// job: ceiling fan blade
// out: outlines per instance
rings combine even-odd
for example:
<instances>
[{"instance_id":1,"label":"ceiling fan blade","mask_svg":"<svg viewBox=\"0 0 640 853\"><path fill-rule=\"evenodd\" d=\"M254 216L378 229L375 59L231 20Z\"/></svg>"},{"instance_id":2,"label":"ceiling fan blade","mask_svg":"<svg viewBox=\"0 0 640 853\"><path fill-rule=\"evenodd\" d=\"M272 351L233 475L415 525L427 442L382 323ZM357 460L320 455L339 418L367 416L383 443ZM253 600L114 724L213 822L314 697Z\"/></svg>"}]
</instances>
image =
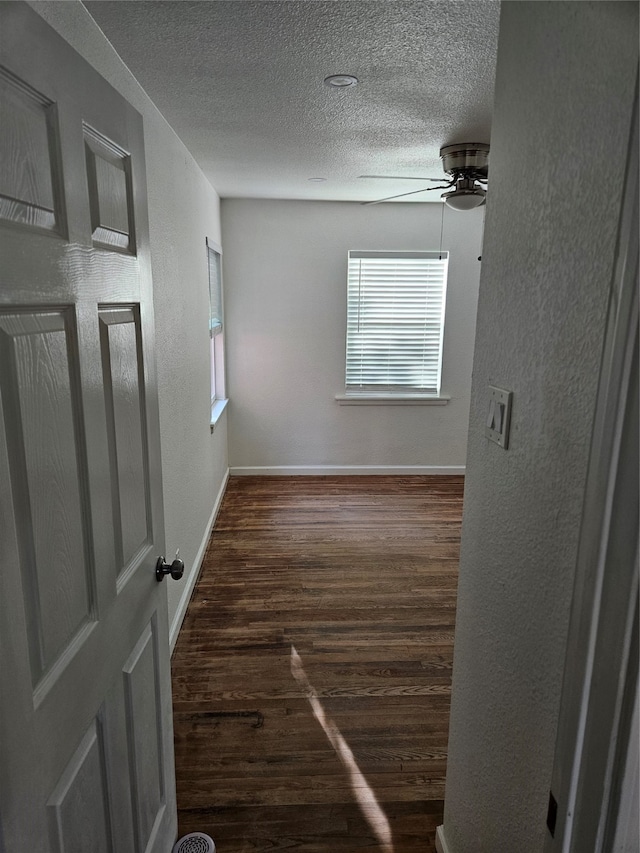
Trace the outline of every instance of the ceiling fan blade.
<instances>
[{"instance_id":1,"label":"ceiling fan blade","mask_svg":"<svg viewBox=\"0 0 640 853\"><path fill-rule=\"evenodd\" d=\"M410 180L431 181L436 182L441 181L444 177L434 178L419 177L409 176L400 176L378 175L361 175L357 177L360 179L381 179L404 180Z\"/></svg>"},{"instance_id":2,"label":"ceiling fan blade","mask_svg":"<svg viewBox=\"0 0 640 853\"><path fill-rule=\"evenodd\" d=\"M384 202L427 191L442 189L448 189L455 184L449 184L439 187L427 187L414 191L380 199L374 201L362 202L360 204L365 206L378 204Z\"/></svg>"}]
</instances>

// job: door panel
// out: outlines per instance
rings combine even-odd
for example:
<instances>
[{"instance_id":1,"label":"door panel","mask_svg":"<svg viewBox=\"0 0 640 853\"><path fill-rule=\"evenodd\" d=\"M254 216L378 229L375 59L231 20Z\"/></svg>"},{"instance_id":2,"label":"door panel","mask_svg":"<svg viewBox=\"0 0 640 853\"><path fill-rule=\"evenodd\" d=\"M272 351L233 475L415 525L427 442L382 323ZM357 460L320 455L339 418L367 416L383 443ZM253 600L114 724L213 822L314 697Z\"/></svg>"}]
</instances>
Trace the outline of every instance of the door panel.
<instances>
[{"instance_id":1,"label":"door panel","mask_svg":"<svg viewBox=\"0 0 640 853\"><path fill-rule=\"evenodd\" d=\"M164 788L163 767L161 759L161 711L158 703L159 689L159 673L157 655L157 629L153 621L145 629L123 670L125 689L129 754L136 834L136 853L145 853L156 830L156 825L164 809Z\"/></svg>"},{"instance_id":2,"label":"door panel","mask_svg":"<svg viewBox=\"0 0 640 853\"><path fill-rule=\"evenodd\" d=\"M48 230L57 230L59 226L58 157L57 123L54 105L50 100L5 69L0 71L0 113L3 117L0 127L0 149L3 153L0 163L0 218Z\"/></svg>"},{"instance_id":3,"label":"door panel","mask_svg":"<svg viewBox=\"0 0 640 853\"><path fill-rule=\"evenodd\" d=\"M141 387L144 379L143 366L139 361L139 343L140 339L139 318L134 307L101 306L99 312L103 376L110 457L112 469L113 507L118 572L119 578L142 546L148 541L150 534L148 523L148 491L147 472L144 465L144 438L145 432L143 403Z\"/></svg>"},{"instance_id":4,"label":"door panel","mask_svg":"<svg viewBox=\"0 0 640 853\"><path fill-rule=\"evenodd\" d=\"M175 838L176 828L166 589L155 580L155 561L164 550L161 479L142 118L25 3L0 2L0 92L3 120L0 129L0 476L0 532L5 560L0 635L1 660L0 697L0 838L9 853L67 853L71 851L167 853Z\"/></svg>"},{"instance_id":5,"label":"door panel","mask_svg":"<svg viewBox=\"0 0 640 853\"><path fill-rule=\"evenodd\" d=\"M86 125L84 129L86 162L91 218L91 226L94 245L117 251L126 251L135 254L132 187L131 182L131 158L128 153L94 129Z\"/></svg>"},{"instance_id":6,"label":"door panel","mask_svg":"<svg viewBox=\"0 0 640 853\"><path fill-rule=\"evenodd\" d=\"M86 464L75 455L84 442L74 434L79 412L76 383L72 381L68 351L77 349L67 311L42 310L17 314L0 314L0 356L3 366L0 384L6 404L5 421L19 534L20 560L33 688L85 624L91 620L94 607L93 568L82 506L83 483L86 479Z\"/></svg>"},{"instance_id":7,"label":"door panel","mask_svg":"<svg viewBox=\"0 0 640 853\"><path fill-rule=\"evenodd\" d=\"M49 824L53 850L57 853L83 853L88 850L98 853L114 853L111 835L109 796L105 772L104 747L101 730L98 720L94 720L66 768L47 805L49 812Z\"/></svg>"}]
</instances>

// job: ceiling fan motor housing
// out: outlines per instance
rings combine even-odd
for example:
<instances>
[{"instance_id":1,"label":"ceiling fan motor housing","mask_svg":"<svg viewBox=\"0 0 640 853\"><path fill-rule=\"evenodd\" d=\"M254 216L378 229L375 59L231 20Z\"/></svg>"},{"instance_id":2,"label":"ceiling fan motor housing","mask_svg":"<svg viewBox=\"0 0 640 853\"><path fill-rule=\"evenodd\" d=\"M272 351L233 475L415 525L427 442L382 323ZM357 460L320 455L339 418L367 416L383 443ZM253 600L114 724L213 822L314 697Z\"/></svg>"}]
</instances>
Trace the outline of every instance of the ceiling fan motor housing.
<instances>
[{"instance_id":1,"label":"ceiling fan motor housing","mask_svg":"<svg viewBox=\"0 0 640 853\"><path fill-rule=\"evenodd\" d=\"M441 147L440 152L444 172L455 178L460 176L471 177L482 180L486 180L488 175L489 145L482 143L460 143Z\"/></svg>"}]
</instances>

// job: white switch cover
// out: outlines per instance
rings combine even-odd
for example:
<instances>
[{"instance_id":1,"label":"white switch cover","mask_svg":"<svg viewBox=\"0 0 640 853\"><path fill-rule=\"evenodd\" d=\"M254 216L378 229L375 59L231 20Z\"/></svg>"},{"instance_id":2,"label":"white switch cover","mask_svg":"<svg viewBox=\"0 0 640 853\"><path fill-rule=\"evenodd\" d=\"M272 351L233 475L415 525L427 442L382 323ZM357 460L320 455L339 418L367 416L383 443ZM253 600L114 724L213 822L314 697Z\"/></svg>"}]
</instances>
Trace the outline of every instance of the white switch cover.
<instances>
[{"instance_id":1,"label":"white switch cover","mask_svg":"<svg viewBox=\"0 0 640 853\"><path fill-rule=\"evenodd\" d=\"M489 386L489 411L485 428L485 435L504 449L508 449L510 419L511 411L512 392Z\"/></svg>"}]
</instances>

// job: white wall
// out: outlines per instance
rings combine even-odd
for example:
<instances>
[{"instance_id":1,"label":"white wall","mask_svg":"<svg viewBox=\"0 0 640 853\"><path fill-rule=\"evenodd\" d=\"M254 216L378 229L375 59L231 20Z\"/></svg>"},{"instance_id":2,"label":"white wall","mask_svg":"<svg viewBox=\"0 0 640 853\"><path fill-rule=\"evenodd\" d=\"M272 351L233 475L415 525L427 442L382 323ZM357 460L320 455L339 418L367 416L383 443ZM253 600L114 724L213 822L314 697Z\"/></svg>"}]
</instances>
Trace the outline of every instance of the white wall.
<instances>
[{"instance_id":1,"label":"white wall","mask_svg":"<svg viewBox=\"0 0 640 853\"><path fill-rule=\"evenodd\" d=\"M441 204L384 204L368 207L350 203L229 199L222 202L228 390L230 395L229 456L232 470L237 467L324 466L459 466L465 463L468 413L483 211L460 213L446 208L442 249L451 251L446 312L442 392L452 397L447 406L340 406L333 397L344 391L347 255L349 249L429 250L440 248Z\"/></svg>"},{"instance_id":2,"label":"white wall","mask_svg":"<svg viewBox=\"0 0 640 853\"><path fill-rule=\"evenodd\" d=\"M449 853L538 853L542 851L585 479L629 134L637 61L637 5L632 3L508 2L502 5L492 143L491 181L479 297L463 526L444 831ZM510 449L506 452L483 437L489 383L514 391Z\"/></svg>"},{"instance_id":3,"label":"white wall","mask_svg":"<svg viewBox=\"0 0 640 853\"><path fill-rule=\"evenodd\" d=\"M205 237L220 241L219 198L191 156L124 65L80 2L31 2L32 6L142 114L144 122L152 263L163 478L166 553L171 558L179 547L187 571L181 583L167 581L170 626L175 620L181 597L187 592L197 566L195 565L227 468L226 415L210 434L209 386L208 287Z\"/></svg>"}]
</instances>

